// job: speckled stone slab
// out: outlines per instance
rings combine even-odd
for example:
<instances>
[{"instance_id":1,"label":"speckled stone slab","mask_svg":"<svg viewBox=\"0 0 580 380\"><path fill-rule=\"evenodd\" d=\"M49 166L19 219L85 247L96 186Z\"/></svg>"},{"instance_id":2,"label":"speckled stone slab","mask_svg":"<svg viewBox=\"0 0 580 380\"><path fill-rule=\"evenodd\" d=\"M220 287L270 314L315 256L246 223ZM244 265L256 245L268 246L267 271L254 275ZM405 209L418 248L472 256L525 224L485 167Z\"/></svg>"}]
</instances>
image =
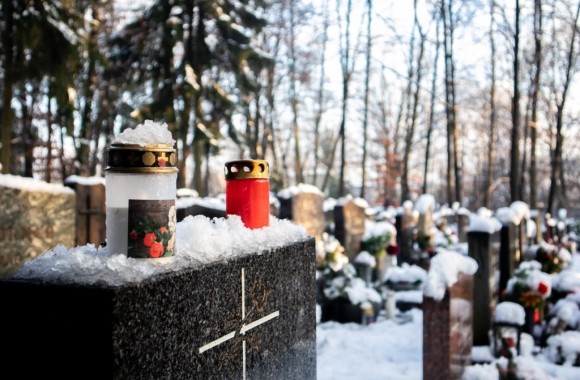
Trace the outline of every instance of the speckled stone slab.
<instances>
[{"instance_id":1,"label":"speckled stone slab","mask_svg":"<svg viewBox=\"0 0 580 380\"><path fill-rule=\"evenodd\" d=\"M0 299L2 304L0 341L8 354L2 357L4 373L17 373L24 379L38 374L44 378L191 379L316 379L315 254L314 239L309 238L269 252L239 257L233 260L156 276L140 283L130 283L120 287L51 284L9 280L0 281Z\"/></svg>"}]
</instances>

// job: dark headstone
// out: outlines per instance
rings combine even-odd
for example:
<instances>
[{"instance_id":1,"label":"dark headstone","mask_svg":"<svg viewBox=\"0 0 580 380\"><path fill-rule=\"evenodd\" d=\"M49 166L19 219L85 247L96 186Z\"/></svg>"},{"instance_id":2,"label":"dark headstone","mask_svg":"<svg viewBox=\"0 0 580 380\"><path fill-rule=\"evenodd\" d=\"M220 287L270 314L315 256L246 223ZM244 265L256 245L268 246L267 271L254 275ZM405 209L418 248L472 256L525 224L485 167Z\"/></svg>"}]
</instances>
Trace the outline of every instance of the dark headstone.
<instances>
[{"instance_id":1,"label":"dark headstone","mask_svg":"<svg viewBox=\"0 0 580 380\"><path fill-rule=\"evenodd\" d=\"M457 282L447 290L443 300L437 301L429 297L424 297L423 302L423 379L436 380L446 380L461 379L465 367L471 365L472 333L472 311L471 304L475 302L473 298L473 276L460 273Z\"/></svg>"},{"instance_id":2,"label":"dark headstone","mask_svg":"<svg viewBox=\"0 0 580 380\"><path fill-rule=\"evenodd\" d=\"M1 334L2 344L8 348L2 356L3 371L25 378L77 378L85 376L102 379L244 379L316 379L315 240L310 238L269 252L238 257L229 261L152 276L141 283L128 283L121 286L91 285L75 285L9 280L0 281L0 297L2 304L0 323L6 327Z\"/></svg>"},{"instance_id":3,"label":"dark headstone","mask_svg":"<svg viewBox=\"0 0 580 380\"><path fill-rule=\"evenodd\" d=\"M398 265L402 265L404 263L413 263L412 255L413 235L414 226L415 228L413 215L408 213L403 213L401 214L397 214L395 220L395 227L397 231L397 244L400 250L397 260L398 261Z\"/></svg>"},{"instance_id":4,"label":"dark headstone","mask_svg":"<svg viewBox=\"0 0 580 380\"><path fill-rule=\"evenodd\" d=\"M516 227L513 223L503 224L500 233L500 241L499 264L499 289L500 293L506 289L507 283L510 278L513 277L514 271L516 267L516 253L518 249L516 246L517 239L516 238L517 231Z\"/></svg>"},{"instance_id":5,"label":"dark headstone","mask_svg":"<svg viewBox=\"0 0 580 380\"><path fill-rule=\"evenodd\" d=\"M226 214L225 208L210 207L203 204L194 203L194 204L181 208L178 207L176 211L176 216L177 222L182 221L185 217L190 216L202 215L211 218L225 218Z\"/></svg>"},{"instance_id":6,"label":"dark headstone","mask_svg":"<svg viewBox=\"0 0 580 380\"><path fill-rule=\"evenodd\" d=\"M478 346L490 345L489 332L492 328L492 322L491 318L497 301L496 297L495 280L495 271L494 246L492 243L492 235L486 232L474 231L467 232L468 250L468 255L477 262L478 268L473 280L474 284L473 305L473 345Z\"/></svg>"}]
</instances>

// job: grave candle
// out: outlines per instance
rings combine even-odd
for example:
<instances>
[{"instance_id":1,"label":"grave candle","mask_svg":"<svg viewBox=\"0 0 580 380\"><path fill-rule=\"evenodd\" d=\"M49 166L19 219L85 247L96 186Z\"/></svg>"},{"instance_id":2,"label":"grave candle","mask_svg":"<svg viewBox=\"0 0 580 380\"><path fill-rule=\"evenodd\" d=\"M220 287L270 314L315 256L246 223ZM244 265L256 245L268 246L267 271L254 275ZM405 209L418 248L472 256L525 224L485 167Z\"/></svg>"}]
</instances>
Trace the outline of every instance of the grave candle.
<instances>
[{"instance_id":1,"label":"grave candle","mask_svg":"<svg viewBox=\"0 0 580 380\"><path fill-rule=\"evenodd\" d=\"M225 163L226 191L226 214L231 215L239 215L247 228L254 229L264 227L269 225L269 166L267 161L263 160L238 160Z\"/></svg>"},{"instance_id":2,"label":"grave candle","mask_svg":"<svg viewBox=\"0 0 580 380\"><path fill-rule=\"evenodd\" d=\"M176 220L175 203L177 170L176 165L176 151L168 144L152 144L148 145L113 143L107 151L107 166L105 174L106 184L106 228L107 244L110 252L127 254L129 257L152 258L168 257L174 254Z\"/></svg>"}]
</instances>

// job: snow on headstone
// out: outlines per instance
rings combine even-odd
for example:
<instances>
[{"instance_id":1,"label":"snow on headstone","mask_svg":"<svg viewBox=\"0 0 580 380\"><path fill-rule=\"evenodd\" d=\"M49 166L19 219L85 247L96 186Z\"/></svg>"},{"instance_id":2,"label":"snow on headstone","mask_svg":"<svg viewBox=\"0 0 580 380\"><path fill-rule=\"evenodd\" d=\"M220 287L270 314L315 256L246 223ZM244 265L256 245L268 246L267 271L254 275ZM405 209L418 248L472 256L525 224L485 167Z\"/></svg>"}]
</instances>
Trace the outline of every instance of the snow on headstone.
<instances>
[{"instance_id":1,"label":"snow on headstone","mask_svg":"<svg viewBox=\"0 0 580 380\"><path fill-rule=\"evenodd\" d=\"M513 302L505 301L499 303L496 307L494 317L494 321L497 323L508 323L521 326L525 324L525 309L520 305Z\"/></svg>"},{"instance_id":2,"label":"snow on headstone","mask_svg":"<svg viewBox=\"0 0 580 380\"><path fill-rule=\"evenodd\" d=\"M439 301L444 298L446 290L457 282L458 276L460 272L469 275L473 275L477 270L478 266L476 261L471 258L452 251L443 250L432 258L425 286L423 290L424 295Z\"/></svg>"},{"instance_id":3,"label":"snow on headstone","mask_svg":"<svg viewBox=\"0 0 580 380\"><path fill-rule=\"evenodd\" d=\"M425 214L429 212L433 212L435 208L435 199L433 195L429 194L423 194L418 197L418 198L415 203L415 208L419 213L420 214Z\"/></svg>"},{"instance_id":4,"label":"snow on headstone","mask_svg":"<svg viewBox=\"0 0 580 380\"><path fill-rule=\"evenodd\" d=\"M530 217L530 210L529 205L524 202L520 201L515 201L510 205L510 209L514 211L516 215L518 220L529 219Z\"/></svg>"},{"instance_id":5,"label":"snow on headstone","mask_svg":"<svg viewBox=\"0 0 580 380\"><path fill-rule=\"evenodd\" d=\"M306 238L305 229L288 221L271 218L270 226L258 229L247 229L239 217L231 214L227 219L221 218L210 219L203 216L188 217L177 224L176 255L169 260L158 260L134 259L121 254L111 254L106 247L97 247L89 245L69 249L59 246L28 262L15 274L13 278L30 279L39 279L49 282L89 284L102 283L112 285L119 285L129 282L139 282L157 273L176 271L189 267L196 267L218 261L222 261L249 254L264 254L271 250Z\"/></svg>"},{"instance_id":6,"label":"snow on headstone","mask_svg":"<svg viewBox=\"0 0 580 380\"><path fill-rule=\"evenodd\" d=\"M124 130L119 134L116 135L113 143L120 144L131 144L143 146L158 144L166 144L170 146L174 146L175 142L170 131L169 131L166 123L158 123L151 120L147 120L142 124L140 124L133 129L129 128Z\"/></svg>"},{"instance_id":7,"label":"snow on headstone","mask_svg":"<svg viewBox=\"0 0 580 380\"><path fill-rule=\"evenodd\" d=\"M489 216L490 217L477 214L471 214L469 217L469 224L467 230L469 232L483 232L491 234L495 233L501 229L502 225L496 218Z\"/></svg>"},{"instance_id":8,"label":"snow on headstone","mask_svg":"<svg viewBox=\"0 0 580 380\"><path fill-rule=\"evenodd\" d=\"M503 207L496 210L495 216L503 225L507 225L510 223L514 223L512 224L518 225L520 221L520 219L518 215L512 208L508 207Z\"/></svg>"}]
</instances>

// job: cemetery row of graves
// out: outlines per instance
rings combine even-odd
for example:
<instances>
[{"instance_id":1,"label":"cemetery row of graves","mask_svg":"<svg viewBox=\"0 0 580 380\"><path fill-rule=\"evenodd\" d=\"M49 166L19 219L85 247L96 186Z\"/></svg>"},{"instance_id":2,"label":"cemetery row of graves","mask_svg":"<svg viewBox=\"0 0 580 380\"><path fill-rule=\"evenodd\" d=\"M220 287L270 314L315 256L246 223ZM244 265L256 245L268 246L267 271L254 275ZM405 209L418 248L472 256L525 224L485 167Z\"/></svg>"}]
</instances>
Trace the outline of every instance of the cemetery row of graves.
<instances>
[{"instance_id":1,"label":"cemetery row of graves","mask_svg":"<svg viewBox=\"0 0 580 380\"><path fill-rule=\"evenodd\" d=\"M449 378L457 377L467 364L489 362L500 356L511 358L520 354L526 340L532 340L533 353L545 351L554 363L580 366L580 266L576 250L580 226L561 209L556 216L542 215L520 201L494 211L482 209L474 213L459 207L439 207L431 195L422 195L413 203L408 201L398 208L370 207L364 200L348 197L337 200L326 199L317 188L302 184L271 195L271 214L304 227L308 235L316 238L316 299L319 322L332 321L371 324L381 315L404 322L406 309L418 308L424 311L424 373L442 373ZM99 245L105 238L104 180L87 178L68 178L63 189L28 186L5 186L0 196L6 206L2 218L2 254L0 265L4 275L13 271L24 261L58 244L70 246L89 244ZM226 216L223 198L200 198L185 190L179 190L176 204L178 222L190 215L204 215L211 218ZM449 287L441 300L423 295L436 266L454 266L455 255L469 258L478 265L474 273L460 273L456 279L443 278ZM440 349L443 341L448 341L446 350ZM439 342L437 347L427 342Z\"/></svg>"}]
</instances>

